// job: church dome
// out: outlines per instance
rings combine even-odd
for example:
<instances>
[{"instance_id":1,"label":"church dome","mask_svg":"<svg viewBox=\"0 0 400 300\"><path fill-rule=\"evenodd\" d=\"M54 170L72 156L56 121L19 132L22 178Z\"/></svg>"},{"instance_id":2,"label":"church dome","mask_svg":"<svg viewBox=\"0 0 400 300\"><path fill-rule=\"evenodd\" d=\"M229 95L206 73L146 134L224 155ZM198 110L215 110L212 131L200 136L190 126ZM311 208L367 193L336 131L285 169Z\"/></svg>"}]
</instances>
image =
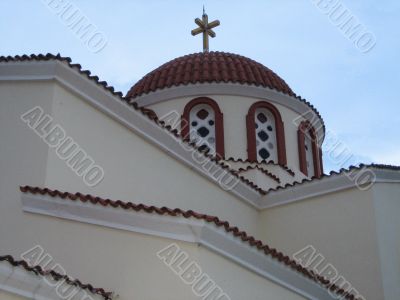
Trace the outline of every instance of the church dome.
<instances>
[{"instance_id":1,"label":"church dome","mask_svg":"<svg viewBox=\"0 0 400 300\"><path fill-rule=\"evenodd\" d=\"M217 82L246 84L270 88L289 95L294 96L293 92L286 82L271 70L265 66L253 60L243 56L235 54L222 52L202 52L187 55L174 59L164 64L146 75L133 86L127 94L127 98L133 98L158 90L175 86L199 83L208 83Z\"/></svg>"}]
</instances>

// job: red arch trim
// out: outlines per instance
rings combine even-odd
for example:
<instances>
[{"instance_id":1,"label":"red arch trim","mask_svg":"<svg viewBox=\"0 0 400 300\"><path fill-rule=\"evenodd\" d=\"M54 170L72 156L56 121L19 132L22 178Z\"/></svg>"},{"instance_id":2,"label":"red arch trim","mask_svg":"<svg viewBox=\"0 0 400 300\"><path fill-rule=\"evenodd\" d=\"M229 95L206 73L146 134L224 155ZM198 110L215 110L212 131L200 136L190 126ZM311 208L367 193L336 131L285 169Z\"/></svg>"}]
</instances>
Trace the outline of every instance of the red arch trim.
<instances>
[{"instance_id":1,"label":"red arch trim","mask_svg":"<svg viewBox=\"0 0 400 300\"><path fill-rule=\"evenodd\" d=\"M312 147L314 167L314 176L318 178L322 177L322 152L318 145L316 132L315 130L309 121L304 121L300 123L298 130L298 143L299 159L300 169L307 177L308 175L307 165L306 161L305 142L305 135L308 131L311 137L312 143Z\"/></svg>"},{"instance_id":2,"label":"red arch trim","mask_svg":"<svg viewBox=\"0 0 400 300\"><path fill-rule=\"evenodd\" d=\"M181 120L181 135L186 141L190 141L190 112L193 107L201 104L205 104L210 106L214 110L215 118L215 125L216 147L216 151L217 159L224 159L225 154L224 143L223 117L223 115L217 103L213 99L206 97L200 97L194 99L187 103L184 109L183 114Z\"/></svg>"},{"instance_id":3,"label":"red arch trim","mask_svg":"<svg viewBox=\"0 0 400 300\"><path fill-rule=\"evenodd\" d=\"M278 161L279 165L286 166L287 162L285 141L284 126L281 116L278 110L275 106L268 102L264 101L260 101L251 105L251 106L246 117L247 131L247 144L248 160L253 162L257 161L256 137L255 122L255 112L257 108L265 108L269 110L274 116L275 120L276 136L277 141Z\"/></svg>"}]
</instances>

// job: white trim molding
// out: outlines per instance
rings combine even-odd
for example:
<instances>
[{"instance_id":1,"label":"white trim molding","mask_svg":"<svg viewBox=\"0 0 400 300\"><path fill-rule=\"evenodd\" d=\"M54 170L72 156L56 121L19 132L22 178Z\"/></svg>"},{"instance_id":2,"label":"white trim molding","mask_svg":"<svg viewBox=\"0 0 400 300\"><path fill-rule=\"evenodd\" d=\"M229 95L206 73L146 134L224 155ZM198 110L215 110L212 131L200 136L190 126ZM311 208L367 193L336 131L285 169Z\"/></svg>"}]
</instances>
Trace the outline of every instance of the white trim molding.
<instances>
[{"instance_id":1,"label":"white trim molding","mask_svg":"<svg viewBox=\"0 0 400 300\"><path fill-rule=\"evenodd\" d=\"M259 250L231 234L227 232L222 228L210 223L190 218L167 216L103 206L77 201L71 201L47 195L33 194L22 194L22 205L25 212L35 213L75 221L119 229L182 241L194 243L213 251L249 270L308 299L317 300L330 300L334 299L329 293L327 289L305 276Z\"/></svg>"},{"instance_id":2,"label":"white trim molding","mask_svg":"<svg viewBox=\"0 0 400 300\"><path fill-rule=\"evenodd\" d=\"M374 168L373 166L372 166L351 171L345 171L341 173L324 177L310 181L294 185L286 188L268 192L265 196L262 197L260 209L266 209L299 201L311 199L313 197L321 196L342 191L351 188L359 188L360 192L365 191L377 184L382 183L400 183L400 171L396 170ZM370 175L368 176L363 177L363 174ZM368 173L365 173L367 169Z\"/></svg>"}]
</instances>

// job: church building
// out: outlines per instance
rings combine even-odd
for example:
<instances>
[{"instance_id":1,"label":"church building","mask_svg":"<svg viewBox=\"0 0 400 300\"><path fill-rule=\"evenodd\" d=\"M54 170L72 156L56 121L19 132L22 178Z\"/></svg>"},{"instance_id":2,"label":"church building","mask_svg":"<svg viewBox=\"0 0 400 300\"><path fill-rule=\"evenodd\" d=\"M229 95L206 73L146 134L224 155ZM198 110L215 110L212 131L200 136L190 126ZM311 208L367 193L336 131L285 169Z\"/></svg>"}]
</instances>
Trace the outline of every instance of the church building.
<instances>
[{"instance_id":1,"label":"church building","mask_svg":"<svg viewBox=\"0 0 400 300\"><path fill-rule=\"evenodd\" d=\"M400 300L400 167L379 164L359 165L328 174L324 172L322 148L327 131L317 108L297 94L281 77L260 62L229 52L209 51L209 37L214 37L219 21L209 22L207 14L194 20L198 26L191 34L203 36L203 52L184 55L167 62L144 76L124 95L67 57L52 54L0 56L0 299L9 300L33 299L38 300L189 300L294 300L301 299L324 300L339 299Z\"/></svg>"}]
</instances>

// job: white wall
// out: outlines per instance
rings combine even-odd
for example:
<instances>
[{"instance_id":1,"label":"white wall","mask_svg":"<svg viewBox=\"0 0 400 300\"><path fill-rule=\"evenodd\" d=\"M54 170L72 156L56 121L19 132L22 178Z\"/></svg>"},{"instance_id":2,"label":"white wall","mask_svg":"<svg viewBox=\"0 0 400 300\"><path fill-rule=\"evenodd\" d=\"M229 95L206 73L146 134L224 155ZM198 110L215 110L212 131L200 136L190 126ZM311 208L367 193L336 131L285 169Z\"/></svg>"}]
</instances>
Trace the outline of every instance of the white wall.
<instances>
[{"instance_id":1,"label":"white wall","mask_svg":"<svg viewBox=\"0 0 400 300\"><path fill-rule=\"evenodd\" d=\"M23 300L27 298L20 296L13 294L5 292L0 290L0 299L5 300Z\"/></svg>"},{"instance_id":2,"label":"white wall","mask_svg":"<svg viewBox=\"0 0 400 300\"><path fill-rule=\"evenodd\" d=\"M22 240L26 237L24 233L24 229L29 227L22 217L20 201L16 198L20 185L30 184L36 186L43 186L45 183L45 176L47 161L48 149L45 143L30 129L21 121L20 116L27 111L36 105L43 107L47 112L51 112L51 108L54 91L54 84L48 83L43 83L39 84L35 83L2 82L0 85L0 135L1 139L0 146L0 211L1 215L0 222L0 235L1 239L0 246L0 253L5 254L10 253L14 246L15 235Z\"/></svg>"},{"instance_id":3,"label":"white wall","mask_svg":"<svg viewBox=\"0 0 400 300\"><path fill-rule=\"evenodd\" d=\"M50 187L73 192L78 191L109 198L174 208L190 209L204 213L218 216L223 219L233 222L238 226L255 233L257 210L250 206L190 169L138 136L73 95L63 88L57 85L55 89L55 97L52 114L56 123L61 124L66 131L105 171L104 180L94 187L90 188L85 185L80 177L76 176L66 165L64 161L60 160L53 150L49 152L45 185Z\"/></svg>"},{"instance_id":4,"label":"white wall","mask_svg":"<svg viewBox=\"0 0 400 300\"><path fill-rule=\"evenodd\" d=\"M396 183L380 183L374 185L372 191L374 198L374 202L376 223L376 227L379 249L379 256L381 263L381 270L385 299L397 299L400 294L400 217L400 184Z\"/></svg>"},{"instance_id":5,"label":"white wall","mask_svg":"<svg viewBox=\"0 0 400 300\"><path fill-rule=\"evenodd\" d=\"M361 191L355 188L342 191L312 198L264 210L260 216L260 225L261 237L269 244L281 250L290 256L304 248L311 245L326 258L317 271L330 262L366 299L383 299L383 291L379 255L379 251L375 220L374 200L372 191Z\"/></svg>"},{"instance_id":6,"label":"white wall","mask_svg":"<svg viewBox=\"0 0 400 300\"><path fill-rule=\"evenodd\" d=\"M260 277L249 271L244 269L237 265L231 263L227 260L219 258L220 256L200 246L199 250L198 261L204 272L210 275L225 290L232 300L236 299L241 300L245 299L258 300L267 300L284 299L284 300L305 299L304 298Z\"/></svg>"},{"instance_id":7,"label":"white wall","mask_svg":"<svg viewBox=\"0 0 400 300\"><path fill-rule=\"evenodd\" d=\"M252 208L157 149L54 83L9 82L0 85L1 104L0 113L1 152L0 161L0 254L12 254L16 259L22 253L38 244L66 269L69 275L104 289L119 292L121 300L130 299L194 299L189 288L156 258L155 253L171 242L170 240L54 218L22 212L19 185L46 186L72 192L80 192L143 203L197 210L220 216L251 232L256 231L257 212ZM20 115L38 104L54 117L54 122L61 125L95 160L106 172L104 180L94 188L89 188L45 144L40 138L19 119ZM227 289L232 299L242 300L244 294L250 299L300 299L302 298L204 249L199 249L194 244L179 243L194 259L198 259L204 269Z\"/></svg>"}]
</instances>

